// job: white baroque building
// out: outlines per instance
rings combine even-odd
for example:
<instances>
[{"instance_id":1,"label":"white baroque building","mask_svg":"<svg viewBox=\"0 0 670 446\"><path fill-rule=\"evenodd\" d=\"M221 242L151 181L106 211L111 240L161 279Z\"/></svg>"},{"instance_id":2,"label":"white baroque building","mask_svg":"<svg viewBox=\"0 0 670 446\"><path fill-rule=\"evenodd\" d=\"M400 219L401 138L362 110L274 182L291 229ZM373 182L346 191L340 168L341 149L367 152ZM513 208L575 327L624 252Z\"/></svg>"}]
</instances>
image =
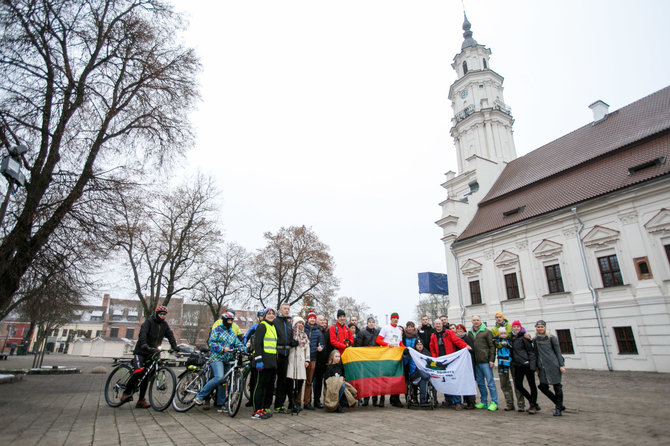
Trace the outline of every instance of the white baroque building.
<instances>
[{"instance_id":1,"label":"white baroque building","mask_svg":"<svg viewBox=\"0 0 670 446\"><path fill-rule=\"evenodd\" d=\"M501 311L510 322L517 319L533 333L535 320L544 319L549 330L558 337L568 367L579 368L670 372L670 90L670 86L611 113L601 100L591 105L594 121L517 159L513 138L511 110L503 100L503 78L490 68L490 50L474 41L467 17L464 24L464 42L452 65L458 76L449 93L454 113L452 132L458 159L458 173L448 172L446 183L447 198L441 203L443 217L436 222L442 229L450 291L449 314L452 321L459 319L469 325L472 314L492 323L494 312Z\"/></svg>"}]
</instances>

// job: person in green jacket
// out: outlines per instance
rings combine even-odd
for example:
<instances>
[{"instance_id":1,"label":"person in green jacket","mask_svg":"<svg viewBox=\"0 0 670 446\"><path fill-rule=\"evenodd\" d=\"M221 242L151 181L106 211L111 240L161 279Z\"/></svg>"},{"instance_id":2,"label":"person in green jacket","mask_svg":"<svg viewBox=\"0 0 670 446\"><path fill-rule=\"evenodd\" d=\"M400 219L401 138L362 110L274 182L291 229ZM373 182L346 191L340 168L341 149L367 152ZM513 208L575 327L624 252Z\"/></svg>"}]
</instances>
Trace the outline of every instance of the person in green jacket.
<instances>
[{"instance_id":1,"label":"person in green jacket","mask_svg":"<svg viewBox=\"0 0 670 446\"><path fill-rule=\"evenodd\" d=\"M474 348L475 376L481 396L480 402L474 406L479 409L486 408L491 411L496 411L498 407L497 390L494 380L492 369L494 367L496 355L496 349L491 331L487 329L486 325L482 323L479 315L472 316L472 328L469 332L470 336L474 339ZM488 403L488 398L490 394L491 403Z\"/></svg>"}]
</instances>

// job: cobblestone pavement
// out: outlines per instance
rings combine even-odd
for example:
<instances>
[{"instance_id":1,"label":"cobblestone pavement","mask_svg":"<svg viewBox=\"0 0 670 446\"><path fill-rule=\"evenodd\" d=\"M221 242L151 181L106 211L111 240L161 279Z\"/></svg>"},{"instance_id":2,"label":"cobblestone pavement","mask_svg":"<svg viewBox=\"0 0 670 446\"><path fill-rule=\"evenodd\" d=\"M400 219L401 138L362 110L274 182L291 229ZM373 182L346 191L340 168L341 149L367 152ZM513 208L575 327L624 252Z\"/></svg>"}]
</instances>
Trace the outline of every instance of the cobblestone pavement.
<instances>
[{"instance_id":1,"label":"cobblestone pavement","mask_svg":"<svg viewBox=\"0 0 670 446\"><path fill-rule=\"evenodd\" d=\"M91 374L92 368L103 365L111 371L111 361L91 358L75 358L50 354L44 364L81 367L83 373L76 375L28 375L16 383L0 385L0 445L122 445L279 444L286 445L335 444L339 445L354 444L375 445L395 443L425 444L464 443L481 445L488 444L666 444L670 444L670 375L638 372L613 372L570 370L564 378L565 405L569 408L562 417L553 417L551 403L540 392L538 402L544 409L536 415L498 410L494 413L483 410L457 412L448 408L432 411L392 408L363 407L340 414L302 411L298 416L276 415L267 420L252 420L250 408L242 407L236 417L195 408L186 413L177 413L170 408L164 412L136 409L130 403L114 410L106 405L103 393L106 374ZM27 367L32 357L14 357L0 363L0 368ZM499 391L500 406L505 403Z\"/></svg>"}]
</instances>

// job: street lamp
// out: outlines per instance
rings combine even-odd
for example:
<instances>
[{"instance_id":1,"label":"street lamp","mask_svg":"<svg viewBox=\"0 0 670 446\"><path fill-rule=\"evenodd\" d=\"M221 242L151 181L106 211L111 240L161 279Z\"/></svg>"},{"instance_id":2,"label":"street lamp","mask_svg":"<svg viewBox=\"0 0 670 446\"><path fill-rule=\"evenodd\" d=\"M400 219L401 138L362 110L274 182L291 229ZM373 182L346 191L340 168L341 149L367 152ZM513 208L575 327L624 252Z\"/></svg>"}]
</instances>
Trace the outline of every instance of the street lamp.
<instances>
[{"instance_id":1,"label":"street lamp","mask_svg":"<svg viewBox=\"0 0 670 446\"><path fill-rule=\"evenodd\" d=\"M10 196L14 192L16 188L26 185L26 177L21 171L21 157L28 151L28 147L24 145L16 145L8 148L8 155L5 155L0 163L0 172L7 180L9 182L7 191L0 209L0 225L3 223Z\"/></svg>"}]
</instances>

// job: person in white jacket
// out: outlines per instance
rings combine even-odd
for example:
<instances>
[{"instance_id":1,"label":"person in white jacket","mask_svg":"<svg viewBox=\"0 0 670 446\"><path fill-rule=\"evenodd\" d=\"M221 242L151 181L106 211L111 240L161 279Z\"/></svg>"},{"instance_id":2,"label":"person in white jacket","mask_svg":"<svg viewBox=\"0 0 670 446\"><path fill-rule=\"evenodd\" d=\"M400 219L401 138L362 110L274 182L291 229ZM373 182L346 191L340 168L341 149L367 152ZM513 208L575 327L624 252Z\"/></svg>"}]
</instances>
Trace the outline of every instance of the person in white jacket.
<instances>
[{"instance_id":1,"label":"person in white jacket","mask_svg":"<svg viewBox=\"0 0 670 446\"><path fill-rule=\"evenodd\" d=\"M309 339L304 331L304 327L305 323L303 318L297 316L293 318L293 337L297 344L296 346L290 348L288 360L287 375L287 387L289 399L289 405L288 409L298 414L302 409L303 394L303 384L306 378L306 371L309 366L310 360L310 344Z\"/></svg>"}]
</instances>

